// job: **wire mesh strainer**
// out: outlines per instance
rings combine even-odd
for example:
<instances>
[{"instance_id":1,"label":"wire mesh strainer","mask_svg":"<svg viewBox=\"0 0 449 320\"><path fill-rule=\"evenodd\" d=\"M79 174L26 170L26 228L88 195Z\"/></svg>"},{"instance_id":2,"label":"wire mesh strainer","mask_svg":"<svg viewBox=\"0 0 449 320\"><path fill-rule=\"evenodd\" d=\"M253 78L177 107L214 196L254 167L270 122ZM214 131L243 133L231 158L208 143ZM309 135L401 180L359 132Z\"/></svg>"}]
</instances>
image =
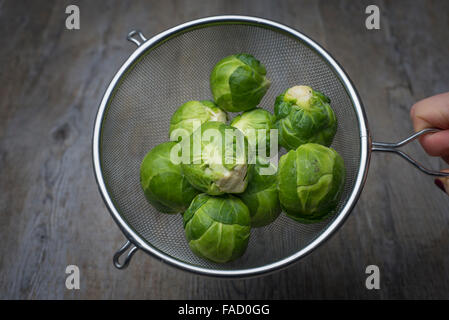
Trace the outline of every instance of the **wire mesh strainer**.
<instances>
[{"instance_id":1,"label":"wire mesh strainer","mask_svg":"<svg viewBox=\"0 0 449 320\"><path fill-rule=\"evenodd\" d=\"M95 172L100 191L113 217L128 239L124 246L114 255L114 263L117 268L125 268L138 248L172 265L201 274L219 276L248 276L264 273L286 266L307 254L327 239L342 224L357 201L365 181L371 151L397 152L427 174L444 175L424 168L397 148L423 134L437 129L425 130L397 144L371 143L363 108L356 91L349 79L337 62L322 48L306 36L284 25L263 19L243 16L221 16L201 19L183 24L162 33L148 40L139 32L133 31L128 36L138 47L116 74L103 97L95 123L93 142L93 156ZM240 52L252 54L267 67L267 76L273 83L259 106L273 112L274 98L287 88L300 84L306 84L330 97L339 125L332 147L338 151L344 160L347 173L343 194L335 215L320 223L308 225L298 223L282 214L275 222L265 228L252 229L249 245L244 256L232 263L220 265L199 258L192 253L185 239L181 215L165 215L156 211L146 200L139 183L139 168L145 153L158 144L167 141L170 117L178 106L189 100L210 99L209 76L214 65L223 57ZM118 259L126 252L126 256L123 263Z\"/></svg>"}]
</instances>

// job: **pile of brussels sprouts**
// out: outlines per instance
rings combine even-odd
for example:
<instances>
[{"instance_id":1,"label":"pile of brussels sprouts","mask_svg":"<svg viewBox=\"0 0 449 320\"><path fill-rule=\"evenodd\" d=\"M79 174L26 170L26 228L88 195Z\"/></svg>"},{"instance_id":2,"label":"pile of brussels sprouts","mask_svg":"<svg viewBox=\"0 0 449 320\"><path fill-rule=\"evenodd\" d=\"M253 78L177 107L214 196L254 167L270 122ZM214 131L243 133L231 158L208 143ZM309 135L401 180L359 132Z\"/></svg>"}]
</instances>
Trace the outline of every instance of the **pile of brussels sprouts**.
<instances>
[{"instance_id":1,"label":"pile of brussels sprouts","mask_svg":"<svg viewBox=\"0 0 449 320\"><path fill-rule=\"evenodd\" d=\"M334 212L338 204L345 178L345 169L342 157L330 146L337 129L337 120L331 107L329 98L307 86L293 86L277 97L274 106L275 114L257 107L270 86L265 67L250 54L236 54L223 59L216 64L210 75L210 85L214 100L190 101L180 106L171 118L169 132L171 141L160 144L148 152L143 160L140 171L140 181L147 200L160 212L170 214L182 213L186 238L191 249L198 256L217 263L224 263L234 260L243 255L248 245L251 228L263 227L273 222L283 211L289 217L301 223L312 223L321 221ZM267 159L277 155L278 144L289 151L280 158L278 167ZM228 112L241 112L228 124ZM230 133L234 134L230 140L225 137Z\"/></svg>"}]
</instances>

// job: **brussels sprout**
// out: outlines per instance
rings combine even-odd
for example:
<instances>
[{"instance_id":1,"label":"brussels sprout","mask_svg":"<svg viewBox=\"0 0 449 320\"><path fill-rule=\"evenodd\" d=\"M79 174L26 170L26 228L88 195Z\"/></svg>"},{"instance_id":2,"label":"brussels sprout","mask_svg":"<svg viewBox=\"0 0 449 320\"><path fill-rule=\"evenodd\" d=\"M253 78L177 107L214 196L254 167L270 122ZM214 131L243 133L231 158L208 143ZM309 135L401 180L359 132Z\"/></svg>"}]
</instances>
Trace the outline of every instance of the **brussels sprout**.
<instances>
[{"instance_id":1,"label":"brussels sprout","mask_svg":"<svg viewBox=\"0 0 449 320\"><path fill-rule=\"evenodd\" d=\"M182 173L180 166L172 163L170 159L170 151L177 142L167 142L158 145L148 152L142 162L140 170L140 181L145 195L149 202L159 211L165 213L179 213L184 211L190 204L192 200L199 192L192 187Z\"/></svg>"},{"instance_id":2,"label":"brussels sprout","mask_svg":"<svg viewBox=\"0 0 449 320\"><path fill-rule=\"evenodd\" d=\"M234 260L243 255L247 247L250 234L250 216L247 206L239 199L231 195L227 195L220 197L215 197L205 194L201 194L194 198L194 199L189 207L183 215L183 219L186 237L190 247L193 252L200 257L205 258L218 263L225 263Z\"/></svg>"},{"instance_id":3,"label":"brussels sprout","mask_svg":"<svg viewBox=\"0 0 449 320\"><path fill-rule=\"evenodd\" d=\"M270 131L274 126L275 120L275 116L268 111L260 108L255 109L250 111L244 112L240 115L236 116L231 122L231 126L238 128L247 138L250 145L253 144L254 150L258 150L258 142L266 144L267 155L269 154L270 146ZM266 129L266 135L259 137L258 129ZM254 136L251 138L251 131L253 131Z\"/></svg>"},{"instance_id":4,"label":"brussels sprout","mask_svg":"<svg viewBox=\"0 0 449 320\"><path fill-rule=\"evenodd\" d=\"M177 109L177 110L172 116L170 123L170 127L169 132L171 138L172 133L176 133L175 130L180 129L186 130L187 134L190 135L196 129L195 125L200 125L205 122L210 121L217 121L225 123L227 120L227 116L226 112L219 108L216 104L211 101L205 100L201 101L190 101L185 103Z\"/></svg>"},{"instance_id":5,"label":"brussels sprout","mask_svg":"<svg viewBox=\"0 0 449 320\"><path fill-rule=\"evenodd\" d=\"M263 164L258 160L255 165L251 167L248 174L249 178L248 188L239 196L248 207L251 217L251 227L260 227L268 225L278 217L281 211L279 202L277 186L277 167L271 163ZM267 172L261 172L261 168L272 169Z\"/></svg>"},{"instance_id":6,"label":"brussels sprout","mask_svg":"<svg viewBox=\"0 0 449 320\"><path fill-rule=\"evenodd\" d=\"M279 166L278 183L279 198L282 209L286 212L288 216L300 222L307 223L311 223L320 221L327 217L337 206L342 192L345 178L345 170L343 160L339 154L333 149L318 144L310 143L302 145L295 150L291 150L280 158Z\"/></svg>"},{"instance_id":7,"label":"brussels sprout","mask_svg":"<svg viewBox=\"0 0 449 320\"><path fill-rule=\"evenodd\" d=\"M250 110L254 108L258 105L268 89L270 85L270 81L266 77L266 69L262 64L251 55L247 54L235 54L227 57L218 62L213 69L210 78L211 89L215 102L223 109L230 112L237 112Z\"/></svg>"},{"instance_id":8,"label":"brussels sprout","mask_svg":"<svg viewBox=\"0 0 449 320\"><path fill-rule=\"evenodd\" d=\"M238 129L220 122L210 121L205 123L190 136L190 158L186 161L181 163L182 170L188 180L195 188L211 195L218 195L226 193L242 193L247 187L247 151L248 147L246 139Z\"/></svg>"},{"instance_id":9,"label":"brussels sprout","mask_svg":"<svg viewBox=\"0 0 449 320\"><path fill-rule=\"evenodd\" d=\"M294 86L276 98L275 106L276 126L279 131L279 144L288 150L295 149L299 146L306 143L318 143L326 146L330 146L337 129L337 121L334 113L330 105L330 99L321 93L307 86Z\"/></svg>"}]
</instances>

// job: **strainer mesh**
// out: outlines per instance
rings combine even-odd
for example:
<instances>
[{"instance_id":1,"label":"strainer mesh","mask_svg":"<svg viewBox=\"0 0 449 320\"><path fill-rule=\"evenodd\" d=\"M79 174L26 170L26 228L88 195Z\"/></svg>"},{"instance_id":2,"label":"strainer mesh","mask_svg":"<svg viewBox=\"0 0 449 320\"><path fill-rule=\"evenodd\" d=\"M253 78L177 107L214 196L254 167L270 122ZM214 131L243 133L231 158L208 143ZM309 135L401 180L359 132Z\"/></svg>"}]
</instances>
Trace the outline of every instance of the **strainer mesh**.
<instances>
[{"instance_id":1,"label":"strainer mesh","mask_svg":"<svg viewBox=\"0 0 449 320\"><path fill-rule=\"evenodd\" d=\"M339 79L323 58L302 42L279 31L259 26L240 24L215 25L187 30L172 37L161 45L147 50L117 85L115 94L109 102L103 122L100 141L100 153L103 177L110 196L120 214L141 238L165 254L187 263L209 269L232 270L258 267L278 261L297 252L306 246L330 224L332 219L316 224L307 225L298 223L288 218L283 214L272 224L266 227L252 230L248 249L242 258L232 263L223 265L215 264L197 257L191 252L186 241L180 215L167 215L159 213L146 201L139 182L139 170L142 159L149 150L158 144L167 141L170 117L179 106L189 100L212 99L209 84L209 75L213 67L221 58L234 53L250 53L266 65L268 78L272 80L272 85L260 104L261 107L273 112L275 97L291 86L302 84L308 85L324 93L331 98L331 103L340 124L332 147L338 151L344 160L347 173L343 195L337 213L344 206L353 188L360 163L360 134L356 115L351 100Z\"/></svg>"}]
</instances>

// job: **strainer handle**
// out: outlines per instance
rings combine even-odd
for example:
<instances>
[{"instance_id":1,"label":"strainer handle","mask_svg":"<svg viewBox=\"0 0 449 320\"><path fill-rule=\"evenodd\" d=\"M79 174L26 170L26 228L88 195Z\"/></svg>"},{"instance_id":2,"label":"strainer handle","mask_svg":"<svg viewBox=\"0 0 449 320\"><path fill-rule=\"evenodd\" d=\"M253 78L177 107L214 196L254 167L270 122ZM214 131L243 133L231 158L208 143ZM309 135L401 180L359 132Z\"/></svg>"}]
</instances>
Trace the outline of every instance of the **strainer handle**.
<instances>
[{"instance_id":1,"label":"strainer handle","mask_svg":"<svg viewBox=\"0 0 449 320\"><path fill-rule=\"evenodd\" d=\"M133 30L127 34L127 40L132 42L138 46L138 47L148 39L142 34L143 33L139 30ZM141 39L137 39L136 35Z\"/></svg>"},{"instance_id":2,"label":"strainer handle","mask_svg":"<svg viewBox=\"0 0 449 320\"><path fill-rule=\"evenodd\" d=\"M417 168L423 172L429 175L434 176L449 176L448 172L437 171L425 168L425 167L407 154L400 150L399 148L415 140L420 136L425 134L438 132L442 130L434 128L428 128L418 132L403 140L399 142L395 143L372 142L372 146L371 151L387 152L391 152L397 154L409 162Z\"/></svg>"},{"instance_id":3,"label":"strainer handle","mask_svg":"<svg viewBox=\"0 0 449 320\"><path fill-rule=\"evenodd\" d=\"M128 266L130 261L132 257L138 249L138 247L133 244L128 240L114 255L113 258L113 262L114 266L118 269L124 269ZM125 258L123 262L124 263L120 263L120 257L129 249L128 253Z\"/></svg>"}]
</instances>

